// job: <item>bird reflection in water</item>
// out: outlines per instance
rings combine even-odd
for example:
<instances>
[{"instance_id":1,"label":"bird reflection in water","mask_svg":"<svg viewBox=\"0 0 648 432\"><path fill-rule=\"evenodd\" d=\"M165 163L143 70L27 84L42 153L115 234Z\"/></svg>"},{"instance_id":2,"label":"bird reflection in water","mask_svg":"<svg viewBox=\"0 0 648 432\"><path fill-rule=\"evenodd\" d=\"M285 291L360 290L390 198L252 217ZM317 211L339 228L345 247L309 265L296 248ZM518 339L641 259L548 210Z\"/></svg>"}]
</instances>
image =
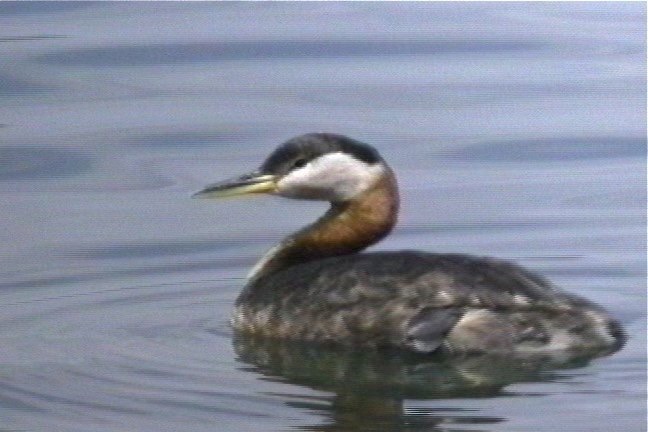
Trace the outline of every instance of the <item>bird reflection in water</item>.
<instances>
[{"instance_id":1,"label":"bird reflection in water","mask_svg":"<svg viewBox=\"0 0 648 432\"><path fill-rule=\"evenodd\" d=\"M332 345L318 345L301 342L255 337L238 332L232 341L239 361L254 366L254 371L268 380L302 386L318 391L331 392L332 396L321 399L314 397L297 401L294 395L285 395L287 405L311 412L319 412L330 420L326 424L300 427L300 430L321 431L446 431L447 424L490 424L504 422L505 418L476 413L473 409L454 407L445 401L443 408L405 408L405 400L430 400L464 398L487 398L512 395L505 388L513 383L554 381L563 376L558 370L586 366L590 358L532 357L525 359L486 355L449 358L442 355L423 355L395 350L358 350Z\"/></svg>"}]
</instances>

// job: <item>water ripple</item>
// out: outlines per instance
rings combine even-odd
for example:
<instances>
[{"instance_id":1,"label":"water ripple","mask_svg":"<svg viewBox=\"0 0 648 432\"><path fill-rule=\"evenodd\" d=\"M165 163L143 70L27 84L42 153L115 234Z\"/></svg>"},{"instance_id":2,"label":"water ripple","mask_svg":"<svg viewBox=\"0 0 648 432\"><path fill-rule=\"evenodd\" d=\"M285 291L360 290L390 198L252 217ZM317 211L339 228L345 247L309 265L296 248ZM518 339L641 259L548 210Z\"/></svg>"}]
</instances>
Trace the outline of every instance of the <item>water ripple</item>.
<instances>
[{"instance_id":1,"label":"water ripple","mask_svg":"<svg viewBox=\"0 0 648 432\"><path fill-rule=\"evenodd\" d=\"M0 147L0 181L13 180L40 179L52 179L79 175L90 170L92 166L92 158L84 153L70 150L35 147L24 148L20 147Z\"/></svg>"},{"instance_id":2,"label":"water ripple","mask_svg":"<svg viewBox=\"0 0 648 432\"><path fill-rule=\"evenodd\" d=\"M156 44L134 46L130 45L79 49L47 54L38 57L41 62L50 64L96 66L141 66L243 60L279 59L348 58L374 57L383 59L390 56L426 56L443 54L532 52L550 48L547 43L535 41L487 40L458 40L323 40L303 41L287 40L269 41L265 40L245 41Z\"/></svg>"},{"instance_id":3,"label":"water ripple","mask_svg":"<svg viewBox=\"0 0 648 432\"><path fill-rule=\"evenodd\" d=\"M512 162L529 162L568 161L588 159L607 159L629 157L646 159L646 137L611 136L609 137L587 137L559 138L535 140L520 140L504 142L496 142L482 143L447 152L443 157L465 161Z\"/></svg>"}]
</instances>

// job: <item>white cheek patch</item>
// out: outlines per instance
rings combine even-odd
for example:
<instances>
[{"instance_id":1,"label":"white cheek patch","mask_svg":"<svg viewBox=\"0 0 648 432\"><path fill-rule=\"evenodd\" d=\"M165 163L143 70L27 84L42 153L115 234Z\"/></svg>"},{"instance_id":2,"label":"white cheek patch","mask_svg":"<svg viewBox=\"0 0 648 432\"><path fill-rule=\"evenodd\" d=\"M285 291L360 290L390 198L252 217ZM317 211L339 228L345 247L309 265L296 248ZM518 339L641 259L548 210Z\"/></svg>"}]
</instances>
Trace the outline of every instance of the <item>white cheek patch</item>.
<instances>
[{"instance_id":1,"label":"white cheek patch","mask_svg":"<svg viewBox=\"0 0 648 432\"><path fill-rule=\"evenodd\" d=\"M291 172L280 180L277 184L278 193L287 197L333 201L346 201L369 189L386 172L382 163L368 164L342 152L327 153L313 160L305 166Z\"/></svg>"}]
</instances>

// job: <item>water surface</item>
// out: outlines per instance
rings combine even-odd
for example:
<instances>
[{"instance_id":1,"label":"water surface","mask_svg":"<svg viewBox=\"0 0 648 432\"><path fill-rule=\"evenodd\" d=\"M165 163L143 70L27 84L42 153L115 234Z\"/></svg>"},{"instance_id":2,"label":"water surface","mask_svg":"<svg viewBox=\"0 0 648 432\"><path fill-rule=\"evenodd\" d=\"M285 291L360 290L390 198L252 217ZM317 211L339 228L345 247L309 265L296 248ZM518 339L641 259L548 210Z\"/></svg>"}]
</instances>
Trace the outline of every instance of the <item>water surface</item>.
<instances>
[{"instance_id":1,"label":"water surface","mask_svg":"<svg viewBox=\"0 0 648 432\"><path fill-rule=\"evenodd\" d=\"M470 3L1 3L0 8L0 317L0 431L286 431L645 431L646 228L646 6L641 3L482 4ZM631 336L625 348L612 356L559 365L415 359L395 353L351 352L236 338L227 324L230 311L249 268L275 241L324 212L325 204L264 198L213 203L189 199L191 194L209 182L252 170L280 141L311 130L343 133L377 146L398 173L403 203L399 226L376 250L407 248L492 255L516 261L605 306L621 320Z\"/></svg>"}]
</instances>

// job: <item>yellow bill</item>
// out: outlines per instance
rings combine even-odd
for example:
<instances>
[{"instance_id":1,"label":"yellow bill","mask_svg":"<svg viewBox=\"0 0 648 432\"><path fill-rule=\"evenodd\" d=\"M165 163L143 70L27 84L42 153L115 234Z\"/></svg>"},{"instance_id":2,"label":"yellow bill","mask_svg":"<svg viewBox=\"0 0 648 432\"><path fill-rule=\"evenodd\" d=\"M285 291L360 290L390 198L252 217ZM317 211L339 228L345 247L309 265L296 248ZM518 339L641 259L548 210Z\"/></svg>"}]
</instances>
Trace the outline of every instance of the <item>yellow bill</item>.
<instances>
[{"instance_id":1,"label":"yellow bill","mask_svg":"<svg viewBox=\"0 0 648 432\"><path fill-rule=\"evenodd\" d=\"M273 175L257 173L256 172L209 185L202 190L194 194L192 198L221 198L252 194L258 194L271 193L276 190L276 177Z\"/></svg>"}]
</instances>

